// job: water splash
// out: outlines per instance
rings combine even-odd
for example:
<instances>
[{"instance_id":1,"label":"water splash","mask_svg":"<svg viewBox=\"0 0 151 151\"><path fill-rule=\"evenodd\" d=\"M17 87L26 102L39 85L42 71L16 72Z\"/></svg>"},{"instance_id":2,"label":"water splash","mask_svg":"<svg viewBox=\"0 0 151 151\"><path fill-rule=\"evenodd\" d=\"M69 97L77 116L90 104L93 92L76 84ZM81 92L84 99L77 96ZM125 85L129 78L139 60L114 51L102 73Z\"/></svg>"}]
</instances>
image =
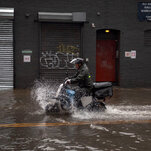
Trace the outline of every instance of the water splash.
<instances>
[{"instance_id":1,"label":"water splash","mask_svg":"<svg viewBox=\"0 0 151 151\"><path fill-rule=\"evenodd\" d=\"M56 83L52 85L53 84L49 81L37 81L39 80L35 81L34 87L32 88L31 95L32 99L36 101L42 109L46 109L45 108L48 103L52 104L50 103L54 104L55 103L55 99L53 99L53 95L54 97L56 93L57 83Z\"/></svg>"},{"instance_id":2,"label":"water splash","mask_svg":"<svg viewBox=\"0 0 151 151\"><path fill-rule=\"evenodd\" d=\"M129 136L136 137L135 134L135 133L122 132L120 132L118 133L124 135Z\"/></svg>"},{"instance_id":3,"label":"water splash","mask_svg":"<svg viewBox=\"0 0 151 151\"><path fill-rule=\"evenodd\" d=\"M151 105L143 105L145 106L139 105L128 105L122 106L108 105L107 108L108 109L104 112L95 112L81 111L77 111L71 116L73 117L81 120L86 119L93 119L110 120L144 120L151 119Z\"/></svg>"},{"instance_id":4,"label":"water splash","mask_svg":"<svg viewBox=\"0 0 151 151\"><path fill-rule=\"evenodd\" d=\"M58 89L56 93L55 97L58 97L61 90L63 86L63 84L61 84Z\"/></svg>"},{"instance_id":5,"label":"water splash","mask_svg":"<svg viewBox=\"0 0 151 151\"><path fill-rule=\"evenodd\" d=\"M85 119L90 119L109 120L146 120L151 119L151 105L121 105L117 106L113 105L107 105L107 110L104 112L95 112L81 111L74 109L71 116L74 118L82 120ZM59 86L58 82L54 85L50 84L50 81L36 81L31 93L32 94L32 98L38 103L40 107L44 110L48 103L55 103L55 99L51 98L56 95L57 90Z\"/></svg>"},{"instance_id":6,"label":"water splash","mask_svg":"<svg viewBox=\"0 0 151 151\"><path fill-rule=\"evenodd\" d=\"M110 131L106 128L105 127L92 124L91 123L90 128L95 129L101 130L109 132Z\"/></svg>"}]
</instances>

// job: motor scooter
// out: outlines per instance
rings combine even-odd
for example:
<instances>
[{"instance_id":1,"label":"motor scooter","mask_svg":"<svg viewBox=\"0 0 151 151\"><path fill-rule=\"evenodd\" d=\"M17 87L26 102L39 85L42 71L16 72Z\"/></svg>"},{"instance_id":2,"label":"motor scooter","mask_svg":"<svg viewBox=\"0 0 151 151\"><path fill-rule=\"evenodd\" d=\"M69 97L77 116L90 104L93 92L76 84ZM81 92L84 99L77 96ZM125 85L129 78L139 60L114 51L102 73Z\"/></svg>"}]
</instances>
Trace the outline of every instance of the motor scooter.
<instances>
[{"instance_id":1,"label":"motor scooter","mask_svg":"<svg viewBox=\"0 0 151 151\"><path fill-rule=\"evenodd\" d=\"M112 82L105 82L93 83L93 87L91 93L85 96L83 96L77 100L75 98L76 93L76 89L72 87L69 85L65 84L65 82L61 84L60 85L54 97L53 95L51 99L53 99L56 101L52 101L55 103L49 103L45 108L46 115L47 114L70 114L74 112L76 110L84 110L92 112L93 111L98 112L107 110L106 109L105 101L107 97L111 98L113 94ZM80 108L78 105L77 107L77 102L80 102Z\"/></svg>"}]
</instances>

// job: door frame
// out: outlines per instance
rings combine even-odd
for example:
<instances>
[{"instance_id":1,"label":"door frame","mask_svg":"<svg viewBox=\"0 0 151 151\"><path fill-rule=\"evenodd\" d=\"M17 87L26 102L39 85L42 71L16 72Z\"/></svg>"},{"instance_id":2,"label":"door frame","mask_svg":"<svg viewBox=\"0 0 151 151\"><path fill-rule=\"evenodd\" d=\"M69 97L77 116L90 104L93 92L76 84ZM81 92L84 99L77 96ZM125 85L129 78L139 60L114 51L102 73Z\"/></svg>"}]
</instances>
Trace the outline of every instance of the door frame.
<instances>
[{"instance_id":1,"label":"door frame","mask_svg":"<svg viewBox=\"0 0 151 151\"><path fill-rule=\"evenodd\" d=\"M115 85L119 85L120 83L120 75L119 77L120 71L120 30L112 29L103 29L105 28L96 30L96 43L98 39L99 40L115 40L116 42L116 51L115 70L116 81L112 83ZM109 32L106 32L106 30L109 30ZM97 47L96 50L97 52Z\"/></svg>"}]
</instances>

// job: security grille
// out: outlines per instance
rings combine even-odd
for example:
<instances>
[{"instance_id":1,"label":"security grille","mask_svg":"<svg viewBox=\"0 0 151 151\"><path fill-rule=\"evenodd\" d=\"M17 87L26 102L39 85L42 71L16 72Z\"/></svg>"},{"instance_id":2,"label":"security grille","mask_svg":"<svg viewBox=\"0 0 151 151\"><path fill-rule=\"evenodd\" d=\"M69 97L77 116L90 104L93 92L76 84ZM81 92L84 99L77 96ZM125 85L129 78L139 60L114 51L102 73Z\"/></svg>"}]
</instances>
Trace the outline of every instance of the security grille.
<instances>
[{"instance_id":1,"label":"security grille","mask_svg":"<svg viewBox=\"0 0 151 151\"><path fill-rule=\"evenodd\" d=\"M61 81L66 77L66 73L68 70L70 74L73 74L75 70L74 66L69 63L72 59L78 57L80 54L80 45L81 29L79 24L65 23L42 23L41 26L41 41L40 60L40 76L41 78L50 79L53 81Z\"/></svg>"},{"instance_id":2,"label":"security grille","mask_svg":"<svg viewBox=\"0 0 151 151\"><path fill-rule=\"evenodd\" d=\"M0 88L13 88L13 57L13 21L2 21L1 19L0 24Z\"/></svg>"}]
</instances>

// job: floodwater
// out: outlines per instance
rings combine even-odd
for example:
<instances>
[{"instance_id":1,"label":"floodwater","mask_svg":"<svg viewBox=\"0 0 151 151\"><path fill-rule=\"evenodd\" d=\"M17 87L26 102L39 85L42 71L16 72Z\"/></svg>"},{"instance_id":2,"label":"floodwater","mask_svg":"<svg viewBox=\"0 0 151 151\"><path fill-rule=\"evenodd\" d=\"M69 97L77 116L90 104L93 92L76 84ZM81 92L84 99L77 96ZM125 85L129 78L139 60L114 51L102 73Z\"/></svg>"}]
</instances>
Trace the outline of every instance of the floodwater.
<instances>
[{"instance_id":1,"label":"floodwater","mask_svg":"<svg viewBox=\"0 0 151 151\"><path fill-rule=\"evenodd\" d=\"M71 115L45 115L44 108L49 100L50 95L56 91L51 85L39 83L32 90L0 90L0 151L150 151L151 149L151 89L138 88L130 89L114 87L114 96L107 103L107 111L100 113L80 111L76 111Z\"/></svg>"}]
</instances>

